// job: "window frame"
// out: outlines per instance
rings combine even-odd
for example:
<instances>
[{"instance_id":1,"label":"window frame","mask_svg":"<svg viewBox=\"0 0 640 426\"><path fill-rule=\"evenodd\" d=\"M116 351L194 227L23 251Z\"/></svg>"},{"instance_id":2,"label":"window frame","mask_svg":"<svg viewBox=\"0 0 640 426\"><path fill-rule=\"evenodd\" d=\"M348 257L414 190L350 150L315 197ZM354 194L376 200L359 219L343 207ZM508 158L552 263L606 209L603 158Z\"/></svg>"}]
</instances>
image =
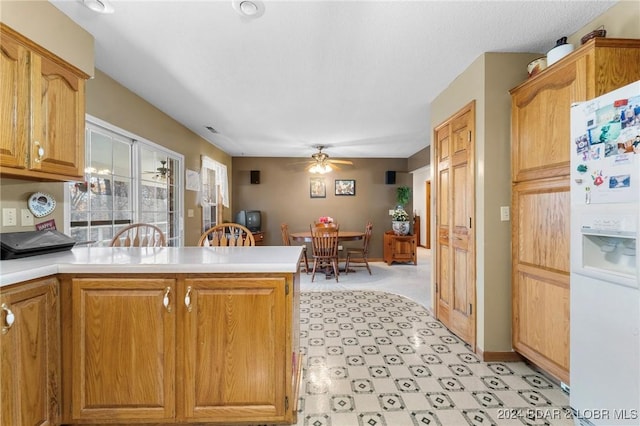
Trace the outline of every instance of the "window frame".
<instances>
[{"instance_id":1,"label":"window frame","mask_svg":"<svg viewBox=\"0 0 640 426\"><path fill-rule=\"evenodd\" d=\"M143 181L142 176L143 170L140 151L144 149L166 155L177 163L177 168L174 178L174 187L177 192L175 196L175 212L178 216L175 220L176 234L173 238L167 235L167 241L175 241L174 246L180 247L184 246L184 197L185 193L184 182L184 155L170 149L91 115L85 114L85 134L90 127L98 127L116 135L120 138L131 140L131 165L132 193L129 199L133 206L132 211L132 222L137 223L141 214L141 208L140 195L142 191ZM64 202L64 233L71 236L71 203ZM67 202L70 196L69 185L64 184L64 197ZM88 157L90 148L87 146L87 140L85 135L85 152Z\"/></svg>"}]
</instances>

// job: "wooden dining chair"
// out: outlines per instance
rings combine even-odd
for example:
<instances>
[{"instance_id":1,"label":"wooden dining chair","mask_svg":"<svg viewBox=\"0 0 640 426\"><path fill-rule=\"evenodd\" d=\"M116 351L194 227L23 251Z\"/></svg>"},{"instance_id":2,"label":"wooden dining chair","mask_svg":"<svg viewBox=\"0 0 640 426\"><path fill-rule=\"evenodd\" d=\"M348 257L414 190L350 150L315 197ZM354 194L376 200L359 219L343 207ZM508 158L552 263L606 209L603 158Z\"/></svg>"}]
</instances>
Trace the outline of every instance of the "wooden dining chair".
<instances>
[{"instance_id":1,"label":"wooden dining chair","mask_svg":"<svg viewBox=\"0 0 640 426\"><path fill-rule=\"evenodd\" d=\"M129 225L121 229L115 234L110 243L110 247L163 247L167 245L165 236L162 230L158 227L151 224L139 223Z\"/></svg>"},{"instance_id":2,"label":"wooden dining chair","mask_svg":"<svg viewBox=\"0 0 640 426\"><path fill-rule=\"evenodd\" d=\"M285 246L291 246L291 239L288 228L288 224L285 223L281 224L281 229L283 244ZM309 272L309 266L307 252L307 246L303 245L302 257L299 263L299 267L301 267L304 261L305 273L308 274Z\"/></svg>"},{"instance_id":3,"label":"wooden dining chair","mask_svg":"<svg viewBox=\"0 0 640 426\"><path fill-rule=\"evenodd\" d=\"M329 268L332 267L335 277L337 283L338 281L339 272L338 263L338 237L339 227L322 228L318 227L310 226L312 243L313 261L312 277L311 280L313 283L316 271L319 268L325 269L326 274Z\"/></svg>"},{"instance_id":4,"label":"wooden dining chair","mask_svg":"<svg viewBox=\"0 0 640 426\"><path fill-rule=\"evenodd\" d=\"M360 248L350 248L347 250L345 266L345 275L348 274L350 266L365 266L371 276L372 272L369 266L368 261L369 243L371 238L373 225L369 221L365 227L365 231L363 239L363 246Z\"/></svg>"},{"instance_id":5,"label":"wooden dining chair","mask_svg":"<svg viewBox=\"0 0 640 426\"><path fill-rule=\"evenodd\" d=\"M198 246L255 246L255 239L249 229L242 225L235 223L224 223L214 226L205 231L201 236L198 242Z\"/></svg>"}]
</instances>

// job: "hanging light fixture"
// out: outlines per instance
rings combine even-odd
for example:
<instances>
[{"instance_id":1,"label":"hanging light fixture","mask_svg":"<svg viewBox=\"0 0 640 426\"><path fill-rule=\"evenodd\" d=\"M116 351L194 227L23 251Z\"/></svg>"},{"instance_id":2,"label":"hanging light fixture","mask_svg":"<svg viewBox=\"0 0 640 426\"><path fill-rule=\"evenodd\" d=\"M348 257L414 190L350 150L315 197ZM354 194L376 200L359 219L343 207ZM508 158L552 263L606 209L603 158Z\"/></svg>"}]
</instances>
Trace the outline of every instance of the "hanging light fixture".
<instances>
[{"instance_id":1,"label":"hanging light fixture","mask_svg":"<svg viewBox=\"0 0 640 426\"><path fill-rule=\"evenodd\" d=\"M310 173L319 174L324 174L328 173L332 171L331 165L321 162L318 163L314 164L309 170Z\"/></svg>"}]
</instances>

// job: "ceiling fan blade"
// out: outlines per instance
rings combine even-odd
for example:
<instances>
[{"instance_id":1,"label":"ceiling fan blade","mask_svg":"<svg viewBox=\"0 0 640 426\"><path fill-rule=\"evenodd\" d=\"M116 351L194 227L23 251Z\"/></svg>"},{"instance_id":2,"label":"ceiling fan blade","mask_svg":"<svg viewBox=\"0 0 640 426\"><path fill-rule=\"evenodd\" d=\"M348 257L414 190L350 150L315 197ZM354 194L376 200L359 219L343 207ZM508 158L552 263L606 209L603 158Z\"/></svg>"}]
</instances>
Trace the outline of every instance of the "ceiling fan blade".
<instances>
[{"instance_id":1,"label":"ceiling fan blade","mask_svg":"<svg viewBox=\"0 0 640 426\"><path fill-rule=\"evenodd\" d=\"M335 164L340 164L353 165L353 162L349 160L343 160L329 159L328 161Z\"/></svg>"}]
</instances>

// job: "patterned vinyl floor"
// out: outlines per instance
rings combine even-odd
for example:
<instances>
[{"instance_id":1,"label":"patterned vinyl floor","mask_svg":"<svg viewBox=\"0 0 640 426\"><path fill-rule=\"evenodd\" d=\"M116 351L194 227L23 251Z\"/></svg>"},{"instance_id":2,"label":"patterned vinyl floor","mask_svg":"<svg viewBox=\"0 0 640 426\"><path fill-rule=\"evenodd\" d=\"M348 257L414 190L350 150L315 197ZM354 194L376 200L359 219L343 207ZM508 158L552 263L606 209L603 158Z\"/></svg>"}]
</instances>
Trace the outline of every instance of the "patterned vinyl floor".
<instances>
[{"instance_id":1,"label":"patterned vinyl floor","mask_svg":"<svg viewBox=\"0 0 640 426\"><path fill-rule=\"evenodd\" d=\"M304 357L303 377L300 391L298 425L323 426L529 425L572 425L568 396L557 386L523 363L482 362L466 345L430 315L423 306L404 297L382 291L357 291L301 292L301 346Z\"/></svg>"}]
</instances>

